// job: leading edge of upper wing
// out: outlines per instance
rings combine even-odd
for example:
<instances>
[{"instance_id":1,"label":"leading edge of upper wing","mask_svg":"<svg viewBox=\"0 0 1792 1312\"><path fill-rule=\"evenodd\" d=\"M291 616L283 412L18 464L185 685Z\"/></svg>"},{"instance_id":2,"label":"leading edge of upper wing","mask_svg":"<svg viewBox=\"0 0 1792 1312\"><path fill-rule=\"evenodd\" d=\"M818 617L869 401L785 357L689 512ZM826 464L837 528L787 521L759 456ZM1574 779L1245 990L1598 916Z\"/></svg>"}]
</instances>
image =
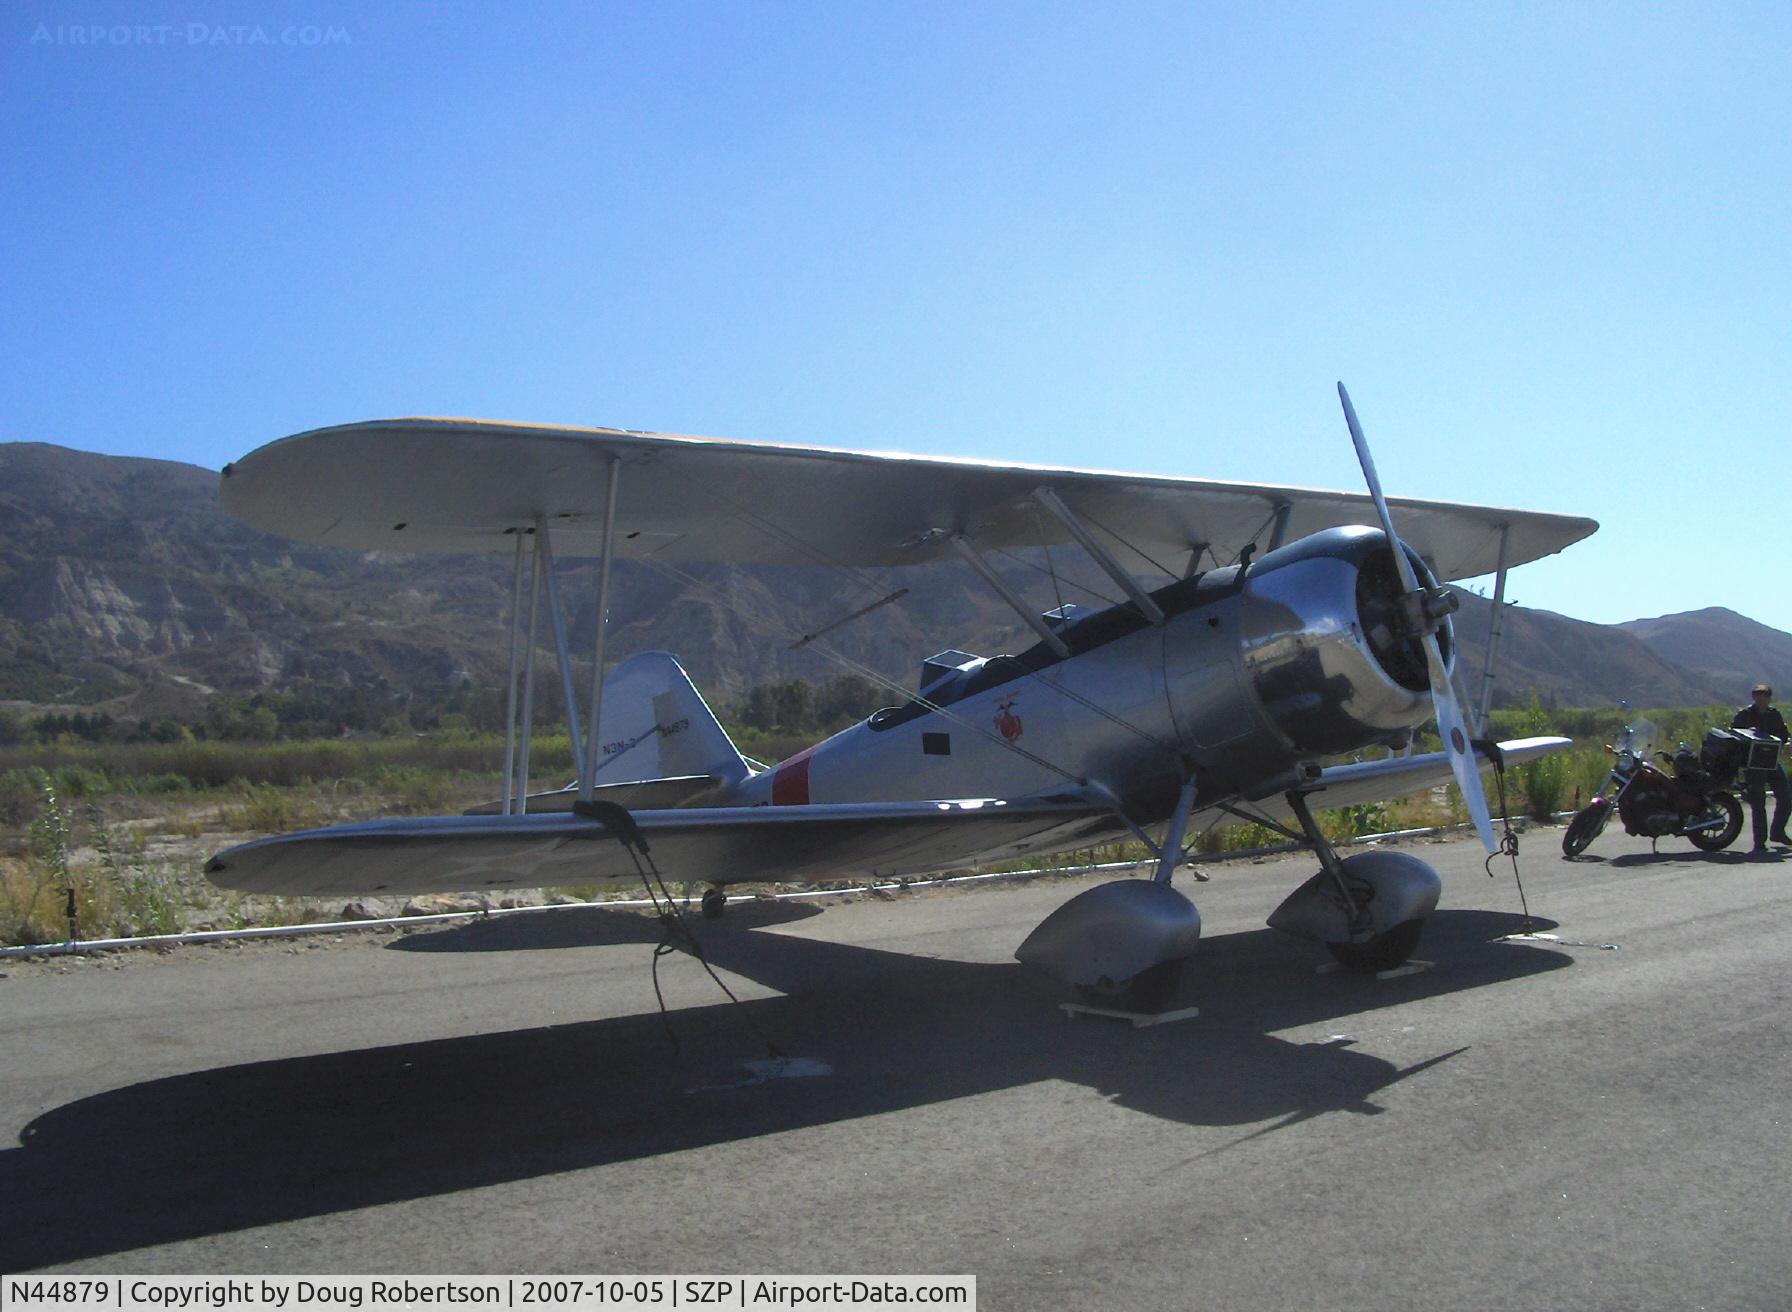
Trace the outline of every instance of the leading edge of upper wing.
<instances>
[{"instance_id":1,"label":"leading edge of upper wing","mask_svg":"<svg viewBox=\"0 0 1792 1312\"><path fill-rule=\"evenodd\" d=\"M632 813L658 870L670 881L736 882L897 876L938 872L1092 842L1118 827L1112 813L1080 797L1009 800L982 799L773 807L645 810ZM344 896L523 888L636 879L637 863L604 822L561 812L512 816L423 817L344 825L255 840L217 854L206 865L207 876L221 887L262 894Z\"/></svg>"},{"instance_id":2,"label":"leading edge of upper wing","mask_svg":"<svg viewBox=\"0 0 1792 1312\"><path fill-rule=\"evenodd\" d=\"M557 555L594 555L601 550L600 520L612 460L619 480L617 550L620 557L772 564L904 565L943 558L952 534L965 533L985 548L1053 545L1069 540L1056 519L1040 512L1032 493L1048 487L1084 519L1120 531L1137 550L1179 570L1191 549L1204 545L1215 560L1230 560L1249 542L1263 542L1284 505L1288 540L1337 525L1378 522L1364 493L737 441L593 428L564 428L470 420L407 418L316 429L264 445L224 469L220 494L227 511L253 526L291 539L364 550L503 553L538 520L552 529ZM1555 553L1595 531L1596 521L1580 517L1398 497L1390 499L1400 533L1446 579L1492 572L1504 530L1508 566Z\"/></svg>"}]
</instances>

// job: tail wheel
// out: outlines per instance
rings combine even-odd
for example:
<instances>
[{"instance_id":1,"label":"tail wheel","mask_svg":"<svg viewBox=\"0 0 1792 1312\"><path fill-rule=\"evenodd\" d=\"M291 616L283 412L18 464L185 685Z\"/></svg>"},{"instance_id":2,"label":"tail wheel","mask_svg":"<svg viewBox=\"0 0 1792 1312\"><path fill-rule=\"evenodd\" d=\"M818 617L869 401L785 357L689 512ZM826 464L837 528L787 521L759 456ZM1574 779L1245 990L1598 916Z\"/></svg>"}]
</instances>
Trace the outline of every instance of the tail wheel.
<instances>
[{"instance_id":1,"label":"tail wheel","mask_svg":"<svg viewBox=\"0 0 1792 1312\"><path fill-rule=\"evenodd\" d=\"M1416 949L1424 926L1422 918L1403 922L1363 943L1326 943L1327 948L1338 962L1348 969L1366 973L1375 973L1396 968L1405 963Z\"/></svg>"},{"instance_id":2,"label":"tail wheel","mask_svg":"<svg viewBox=\"0 0 1792 1312\"><path fill-rule=\"evenodd\" d=\"M1743 823L1743 810L1740 802L1733 794L1718 793L1713 796L1711 805L1695 819L1700 822L1722 817L1723 823L1717 826L1692 832L1687 835L1694 845L1704 851L1713 852L1729 847L1740 834Z\"/></svg>"},{"instance_id":3,"label":"tail wheel","mask_svg":"<svg viewBox=\"0 0 1792 1312\"><path fill-rule=\"evenodd\" d=\"M1610 806L1589 806L1576 813L1563 834L1562 847L1565 858L1573 858L1581 854L1602 831L1611 811Z\"/></svg>"}]
</instances>

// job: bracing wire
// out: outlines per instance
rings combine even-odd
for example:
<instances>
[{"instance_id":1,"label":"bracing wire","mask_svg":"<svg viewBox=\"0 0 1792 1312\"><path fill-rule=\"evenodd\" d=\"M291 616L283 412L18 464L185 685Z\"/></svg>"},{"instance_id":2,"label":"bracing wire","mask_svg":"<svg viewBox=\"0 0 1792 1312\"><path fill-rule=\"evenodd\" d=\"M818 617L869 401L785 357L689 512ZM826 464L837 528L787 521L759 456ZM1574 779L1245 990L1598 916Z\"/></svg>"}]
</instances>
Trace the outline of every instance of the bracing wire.
<instances>
[{"instance_id":1,"label":"bracing wire","mask_svg":"<svg viewBox=\"0 0 1792 1312\"><path fill-rule=\"evenodd\" d=\"M817 563L838 569L852 577L875 596L884 596L892 591L889 581L842 560L750 509L711 484L702 483L704 492L729 507L738 518Z\"/></svg>"},{"instance_id":2,"label":"bracing wire","mask_svg":"<svg viewBox=\"0 0 1792 1312\"><path fill-rule=\"evenodd\" d=\"M1234 557L1235 565L1243 556L1246 548L1254 547L1258 537L1264 530L1272 525L1278 512L1272 509L1262 522L1254 529L1238 552Z\"/></svg>"},{"instance_id":3,"label":"bracing wire","mask_svg":"<svg viewBox=\"0 0 1792 1312\"><path fill-rule=\"evenodd\" d=\"M1031 679L1088 710L1131 732L1156 748L1174 757L1178 755L1177 750L1138 725L1064 686L1041 671L1029 671ZM1064 603L1049 544L1042 541L1045 537L1040 509L1036 502L1033 509L1036 525L1039 529L1046 561L1046 571L1049 575L1053 586L1054 598L1061 613Z\"/></svg>"},{"instance_id":4,"label":"bracing wire","mask_svg":"<svg viewBox=\"0 0 1792 1312\"><path fill-rule=\"evenodd\" d=\"M891 691L904 699L918 701L927 709L1079 786L1085 782L1082 777L923 697L911 695L905 686L818 640L826 629L813 634L791 633L792 640L814 649L843 667ZM856 578L860 584L879 596L881 603L897 599L888 589L888 581L854 567L744 506L708 484L705 490L732 509L740 519L818 562L838 568ZM738 614L744 613L732 602L687 573L663 561L647 558L647 562L666 574L706 593L712 601ZM1043 677L1040 682L1162 747L1148 732ZM1057 575L1049 570L1056 590ZM1084 589L1106 601L1102 594Z\"/></svg>"},{"instance_id":5,"label":"bracing wire","mask_svg":"<svg viewBox=\"0 0 1792 1312\"><path fill-rule=\"evenodd\" d=\"M1084 510L1078 512L1081 517L1105 533L1116 542L1148 563L1155 569L1172 579L1179 579L1182 575L1166 568L1139 547Z\"/></svg>"},{"instance_id":6,"label":"bracing wire","mask_svg":"<svg viewBox=\"0 0 1792 1312\"><path fill-rule=\"evenodd\" d=\"M1030 671L1029 678L1097 715L1126 730L1174 758L1181 758L1179 749L1115 712L1077 693L1040 671Z\"/></svg>"},{"instance_id":7,"label":"bracing wire","mask_svg":"<svg viewBox=\"0 0 1792 1312\"><path fill-rule=\"evenodd\" d=\"M771 630L786 629L785 637L808 645L834 663L980 737L1077 786L1087 785L1082 776L1017 744L941 704L910 692L905 686L826 643L815 641L821 634L803 634L773 620ZM880 595L887 593L887 582L845 563L709 486L706 490L741 519L810 558L852 574L866 588ZM1028 671L1030 679L1122 728L1174 758L1177 749L1124 717L1075 692L1039 671ZM736 602L670 562L648 557L642 562L697 591L713 603L764 627L764 616L749 616ZM1162 571L1163 567L1103 525L1096 525ZM1048 545L1046 573L1051 577L1060 607L1063 603Z\"/></svg>"},{"instance_id":8,"label":"bracing wire","mask_svg":"<svg viewBox=\"0 0 1792 1312\"><path fill-rule=\"evenodd\" d=\"M1095 588L1063 576L1054 576L1054 583L1061 580L1062 584L1094 598L1107 606L1120 604L1121 599L1113 597ZM1000 548L993 548L987 554L1000 557L1012 563L1041 574L1051 573L1048 569L1013 552Z\"/></svg>"},{"instance_id":9,"label":"bracing wire","mask_svg":"<svg viewBox=\"0 0 1792 1312\"><path fill-rule=\"evenodd\" d=\"M1079 787L1086 782L1081 776L1008 740L945 706L911 692L899 682L835 649L829 644L817 642L811 648L849 671L894 693L905 700L911 701L972 733L982 737ZM649 559L645 562L663 574L692 587L713 603L730 610L736 610L736 603L693 576L666 562Z\"/></svg>"}]
</instances>

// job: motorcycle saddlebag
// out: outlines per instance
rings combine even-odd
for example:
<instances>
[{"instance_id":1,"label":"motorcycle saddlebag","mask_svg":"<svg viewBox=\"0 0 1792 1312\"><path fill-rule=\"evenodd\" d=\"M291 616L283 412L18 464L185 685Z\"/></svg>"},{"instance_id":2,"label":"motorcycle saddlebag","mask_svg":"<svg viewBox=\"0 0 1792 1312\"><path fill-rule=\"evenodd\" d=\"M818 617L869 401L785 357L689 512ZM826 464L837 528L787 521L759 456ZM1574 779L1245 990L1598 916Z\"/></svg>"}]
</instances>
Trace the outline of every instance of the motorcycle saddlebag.
<instances>
[{"instance_id":1,"label":"motorcycle saddlebag","mask_svg":"<svg viewBox=\"0 0 1792 1312\"><path fill-rule=\"evenodd\" d=\"M1722 781L1732 780L1744 764L1753 741L1752 736L1737 730L1716 728L1706 731L1701 747L1700 763L1709 774Z\"/></svg>"},{"instance_id":2,"label":"motorcycle saddlebag","mask_svg":"<svg viewBox=\"0 0 1792 1312\"><path fill-rule=\"evenodd\" d=\"M1755 734L1747 745L1747 756L1744 767L1752 774L1772 772L1778 762L1778 755L1781 745L1779 741L1763 734Z\"/></svg>"}]
</instances>

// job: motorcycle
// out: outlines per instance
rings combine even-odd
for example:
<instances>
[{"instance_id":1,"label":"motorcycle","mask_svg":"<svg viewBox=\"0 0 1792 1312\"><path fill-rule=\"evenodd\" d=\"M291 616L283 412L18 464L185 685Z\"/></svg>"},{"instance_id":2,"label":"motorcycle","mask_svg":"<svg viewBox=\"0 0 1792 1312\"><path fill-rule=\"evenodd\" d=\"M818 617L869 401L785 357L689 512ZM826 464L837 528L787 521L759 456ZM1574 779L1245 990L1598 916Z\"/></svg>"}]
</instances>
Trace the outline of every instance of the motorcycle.
<instances>
[{"instance_id":1,"label":"motorcycle","mask_svg":"<svg viewBox=\"0 0 1792 1312\"><path fill-rule=\"evenodd\" d=\"M1656 766L1650 759L1655 726L1645 719L1627 726L1606 749L1615 759L1606 783L1570 822L1562 839L1564 857L1571 859L1583 853L1604 828L1614 811L1621 817L1627 833L1654 838L1682 834L1702 851L1715 852L1731 845L1742 831L1743 809L1732 788L1738 775L1764 741L1748 730L1716 729L1707 732L1699 753L1682 743L1674 754L1654 752L1673 773Z\"/></svg>"}]
</instances>

